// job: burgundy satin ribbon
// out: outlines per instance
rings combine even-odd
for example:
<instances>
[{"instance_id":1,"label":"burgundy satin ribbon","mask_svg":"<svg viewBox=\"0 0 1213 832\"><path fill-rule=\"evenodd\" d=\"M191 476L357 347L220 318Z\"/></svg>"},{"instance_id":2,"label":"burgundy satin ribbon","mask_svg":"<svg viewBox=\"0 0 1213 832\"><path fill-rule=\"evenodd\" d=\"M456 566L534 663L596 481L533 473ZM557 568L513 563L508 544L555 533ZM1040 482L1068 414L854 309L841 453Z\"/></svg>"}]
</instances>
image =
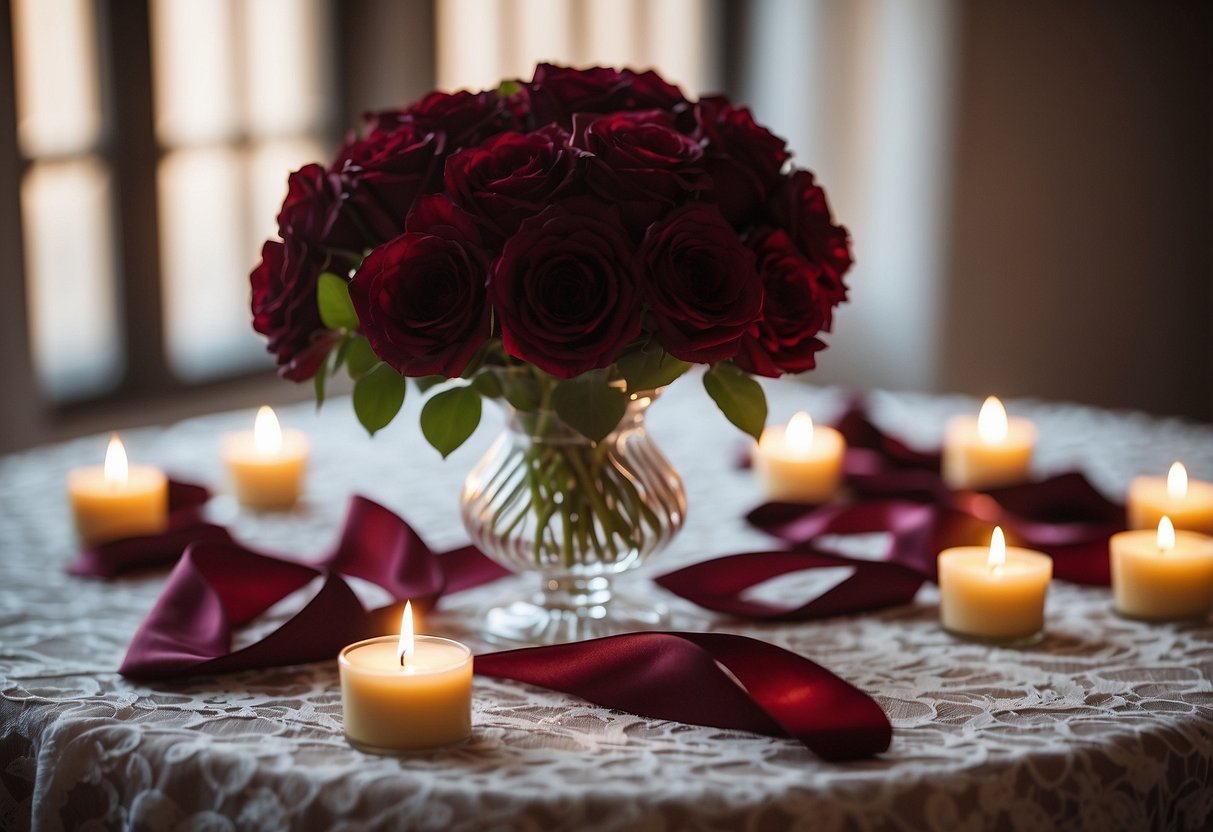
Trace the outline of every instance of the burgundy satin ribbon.
<instances>
[{"instance_id":1,"label":"burgundy satin ribbon","mask_svg":"<svg viewBox=\"0 0 1213 832\"><path fill-rule=\"evenodd\" d=\"M509 574L470 546L436 555L406 523L386 508L356 495L351 501L339 543L330 556L314 564L258 553L232 542L201 542L189 546L171 573L161 596L136 632L119 672L131 678L150 679L271 667L332 658L346 644L399 629L400 606L407 598L421 608L432 606L444 592L471 587ZM261 641L231 652L232 633L317 577L325 578L320 592L298 613ZM345 575L365 579L387 590L396 602L377 609L366 610L345 580Z\"/></svg>"},{"instance_id":2,"label":"burgundy satin ribbon","mask_svg":"<svg viewBox=\"0 0 1213 832\"><path fill-rule=\"evenodd\" d=\"M197 542L223 543L232 541L227 529L204 521L203 508L211 496L209 490L203 486L170 479L168 485L168 525L164 532L152 535L132 537L85 546L67 568L68 573L79 576L111 579L125 572L168 564L176 561L188 545Z\"/></svg>"},{"instance_id":3,"label":"burgundy satin ribbon","mask_svg":"<svg viewBox=\"0 0 1213 832\"><path fill-rule=\"evenodd\" d=\"M846 441L848 449L868 452L853 456L852 467L858 469L856 473L875 473L869 469L865 471L859 462L866 459L869 467L874 459L882 469L924 470L939 472L942 457L938 451L918 451L883 431L871 421L866 412L862 398L852 398L843 414L836 421L835 425Z\"/></svg>"},{"instance_id":4,"label":"burgundy satin ribbon","mask_svg":"<svg viewBox=\"0 0 1213 832\"><path fill-rule=\"evenodd\" d=\"M490 581L508 573L470 546L438 555L398 516L365 498L353 497L337 548L320 563L308 564L255 552L231 542L203 542L189 546L171 573L163 593L137 631L119 672L126 676L146 680L264 668L333 658L347 644L395 630L404 599L429 607L443 594ZM845 760L870 756L888 748L892 728L876 701L822 667L781 648L736 635L639 633L566 645L488 654L475 658L476 673L531 683L574 694L597 704L656 718L795 738L827 760ZM316 578L325 579L320 590L300 611L259 642L232 652L232 633ZM346 576L357 576L387 589L395 603L368 611L348 585Z\"/></svg>"},{"instance_id":5,"label":"burgundy satin ribbon","mask_svg":"<svg viewBox=\"0 0 1213 832\"><path fill-rule=\"evenodd\" d=\"M952 546L987 545L994 525L1002 526L1009 545L1025 546L1047 553L1054 561L1054 575L1059 579L1087 585L1107 586L1110 582L1107 542L1110 535L1125 528L1124 509L1103 496L1080 473L1070 472L1035 482L990 491L986 493L951 492L948 503L932 504L884 500L818 507L771 504L759 507L746 517L751 523L795 547L810 545L821 535L888 531L893 538L885 559L916 569L934 581L937 552Z\"/></svg>"},{"instance_id":6,"label":"burgundy satin ribbon","mask_svg":"<svg viewBox=\"0 0 1213 832\"><path fill-rule=\"evenodd\" d=\"M869 696L814 662L777 646L742 636L722 633L642 632L562 645L515 650L476 656L474 666L478 674L514 680L575 694L596 704L654 718L797 739L825 760L840 761L867 758L888 749L893 729L879 705Z\"/></svg>"},{"instance_id":7,"label":"burgundy satin ribbon","mask_svg":"<svg viewBox=\"0 0 1213 832\"><path fill-rule=\"evenodd\" d=\"M1003 527L1008 543L1040 550L1053 557L1056 578L1086 585L1106 586L1111 583L1107 539L1125 526L1124 508L1101 495L1081 473L1071 472L1039 481L977 493L952 491L940 478L938 454L915 450L878 429L854 403L837 422L849 445L844 465L846 483L858 502L815 506L784 503L764 504L746 515L748 521L794 547L790 550L736 555L696 564L655 579L659 585L701 606L730 615L757 619L806 620L909 603L925 580L935 581L937 553L950 546L987 545L995 524ZM746 590L772 578L800 571L843 566L855 570L849 578L805 603L778 606L745 598ZM850 558L819 550L820 536L888 532L889 544L880 561Z\"/></svg>"},{"instance_id":8,"label":"burgundy satin ribbon","mask_svg":"<svg viewBox=\"0 0 1213 832\"><path fill-rule=\"evenodd\" d=\"M806 551L790 550L741 554L719 558L669 573L655 579L660 586L703 607L733 616L762 620L810 620L873 610L906 603L913 598L926 578L919 572L896 563L857 560L814 550ZM745 591L767 580L799 571L840 566L853 568L853 573L842 582L816 597L798 606L779 606L744 597Z\"/></svg>"}]
</instances>

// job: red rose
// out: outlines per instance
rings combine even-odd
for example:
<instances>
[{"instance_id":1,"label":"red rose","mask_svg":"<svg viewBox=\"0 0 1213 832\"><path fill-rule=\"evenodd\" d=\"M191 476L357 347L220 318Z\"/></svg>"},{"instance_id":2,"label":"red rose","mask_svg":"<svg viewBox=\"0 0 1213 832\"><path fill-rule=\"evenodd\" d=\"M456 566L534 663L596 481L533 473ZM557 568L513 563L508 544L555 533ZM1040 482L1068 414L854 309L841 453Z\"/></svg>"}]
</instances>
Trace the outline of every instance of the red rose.
<instances>
[{"instance_id":1,"label":"red rose","mask_svg":"<svg viewBox=\"0 0 1213 832\"><path fill-rule=\"evenodd\" d=\"M663 109L672 111L689 102L678 87L666 81L653 70L637 73L626 68L621 73L623 78L623 88L619 94L619 107L623 109L637 110L642 109Z\"/></svg>"},{"instance_id":2,"label":"red rose","mask_svg":"<svg viewBox=\"0 0 1213 832\"><path fill-rule=\"evenodd\" d=\"M516 115L494 90L476 93L461 91L453 93L433 92L403 110L391 110L370 114L367 119L371 134L381 132L390 133L407 124L418 134L442 132L445 137L446 152L478 144L489 136L515 126Z\"/></svg>"},{"instance_id":3,"label":"red rose","mask_svg":"<svg viewBox=\"0 0 1213 832\"><path fill-rule=\"evenodd\" d=\"M450 378L458 378L490 334L490 315L485 296L487 261L482 251L465 240L409 231L376 248L367 256L350 283L350 295L359 318L360 328L377 355L404 376L441 375Z\"/></svg>"},{"instance_id":4,"label":"red rose","mask_svg":"<svg viewBox=\"0 0 1213 832\"><path fill-rule=\"evenodd\" d=\"M346 212L342 211L339 178L330 175L321 165L309 164L288 176L288 191L277 218L280 237L284 239L292 239L314 246L327 246L350 251L361 251L365 243L361 234Z\"/></svg>"},{"instance_id":5,"label":"red rose","mask_svg":"<svg viewBox=\"0 0 1213 832\"><path fill-rule=\"evenodd\" d=\"M631 242L611 209L588 199L557 205L526 221L506 243L493 271L489 289L506 353L563 379L591 370L611 365L625 346L639 335L641 318Z\"/></svg>"},{"instance_id":6,"label":"red rose","mask_svg":"<svg viewBox=\"0 0 1213 832\"><path fill-rule=\"evenodd\" d=\"M714 204L694 202L649 227L640 251L646 299L656 322L659 342L674 356L688 362L711 363L727 359L737 353L741 337L759 317L763 299L763 285L756 275L753 254L742 246L735 231L728 225Z\"/></svg>"},{"instance_id":7,"label":"red rose","mask_svg":"<svg viewBox=\"0 0 1213 832\"><path fill-rule=\"evenodd\" d=\"M607 202L618 205L629 228L639 231L657 218L698 193L710 189L711 182L702 165L703 152L698 142L674 129L672 117L665 113L652 110L632 113L615 113L602 116L577 116L574 120L574 145L593 155L585 161L586 186Z\"/></svg>"},{"instance_id":8,"label":"red rose","mask_svg":"<svg viewBox=\"0 0 1213 832\"><path fill-rule=\"evenodd\" d=\"M532 81L524 85L529 97L534 126L556 123L568 129L576 113L605 113L621 111L660 109L671 111L687 101L677 87L666 82L653 71L638 73L598 67L581 70L544 63L537 66Z\"/></svg>"},{"instance_id":9,"label":"red rose","mask_svg":"<svg viewBox=\"0 0 1213 832\"><path fill-rule=\"evenodd\" d=\"M576 152L568 147L568 134L554 125L528 134L510 132L491 137L479 146L453 155L447 161L445 171L446 191L455 202L476 218L492 237L501 239L514 233L523 220L540 212L572 181L576 163Z\"/></svg>"},{"instance_id":10,"label":"red rose","mask_svg":"<svg viewBox=\"0 0 1213 832\"><path fill-rule=\"evenodd\" d=\"M369 237L365 244L372 245L394 238L403 231L405 220L417 197L440 187L443 136L421 131L406 123L392 132L376 132L366 138L348 143L339 154L333 169L339 174L347 205Z\"/></svg>"},{"instance_id":11,"label":"red rose","mask_svg":"<svg viewBox=\"0 0 1213 832\"><path fill-rule=\"evenodd\" d=\"M798 250L807 260L820 268L818 283L832 306L845 300L847 291L843 278L853 262L849 246L849 235L845 228L834 225L824 191L815 183L813 174L806 170L796 170L771 197L770 210L777 224L785 229ZM830 324L828 317L824 328L829 330Z\"/></svg>"},{"instance_id":12,"label":"red rose","mask_svg":"<svg viewBox=\"0 0 1213 832\"><path fill-rule=\"evenodd\" d=\"M748 108L736 108L723 97L701 98L694 110L698 138L702 141L705 153L704 166L713 177L715 199L727 220L737 228L752 225L770 193L780 184L782 167L790 156L786 148L786 142L755 122Z\"/></svg>"},{"instance_id":13,"label":"red rose","mask_svg":"<svg viewBox=\"0 0 1213 832\"><path fill-rule=\"evenodd\" d=\"M287 243L268 241L263 245L261 261L251 274L251 305L254 329L267 337L267 350L274 354L280 367L279 374L290 380L301 381L313 376L335 342L335 334L325 329L320 318L316 291L317 279L325 263L324 256L311 250L301 242L288 239Z\"/></svg>"},{"instance_id":14,"label":"red rose","mask_svg":"<svg viewBox=\"0 0 1213 832\"><path fill-rule=\"evenodd\" d=\"M819 286L820 268L802 257L785 231L781 229L764 228L757 231L750 238L749 245L756 255L758 274L763 283L765 294L761 318L742 339L742 348L733 361L745 371L769 377L806 371L815 368L815 353L826 347L816 336L829 320L831 303Z\"/></svg>"},{"instance_id":15,"label":"red rose","mask_svg":"<svg viewBox=\"0 0 1213 832\"><path fill-rule=\"evenodd\" d=\"M475 247L482 247L479 227L473 218L454 204L445 194L428 194L419 198L406 221L405 231L433 235L466 242Z\"/></svg>"}]
</instances>

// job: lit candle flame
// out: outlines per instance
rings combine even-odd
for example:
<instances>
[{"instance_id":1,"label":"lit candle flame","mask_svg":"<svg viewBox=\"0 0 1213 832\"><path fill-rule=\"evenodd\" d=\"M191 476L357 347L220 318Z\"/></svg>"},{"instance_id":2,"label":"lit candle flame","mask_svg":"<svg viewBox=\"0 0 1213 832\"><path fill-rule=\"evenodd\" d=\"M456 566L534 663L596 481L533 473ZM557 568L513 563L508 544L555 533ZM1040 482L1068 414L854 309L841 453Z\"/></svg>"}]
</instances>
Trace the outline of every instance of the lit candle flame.
<instances>
[{"instance_id":1,"label":"lit candle flame","mask_svg":"<svg viewBox=\"0 0 1213 832\"><path fill-rule=\"evenodd\" d=\"M1166 553L1171 551L1175 548L1176 542L1176 536L1174 527L1170 518L1164 515L1159 522L1157 536L1158 547L1161 553Z\"/></svg>"},{"instance_id":2,"label":"lit candle flame","mask_svg":"<svg viewBox=\"0 0 1213 832\"><path fill-rule=\"evenodd\" d=\"M1004 564L1006 559L1006 547L1004 534L1000 526L996 526L993 531L989 550L988 565L991 572L996 572L1000 571Z\"/></svg>"},{"instance_id":3,"label":"lit candle flame","mask_svg":"<svg viewBox=\"0 0 1213 832\"><path fill-rule=\"evenodd\" d=\"M797 454L808 454L812 448L814 427L811 416L806 411L799 411L789 421L785 434L785 440L787 448L790 452Z\"/></svg>"},{"instance_id":4,"label":"lit candle flame","mask_svg":"<svg viewBox=\"0 0 1213 832\"><path fill-rule=\"evenodd\" d=\"M125 485L128 481L128 461L124 446L117 433L113 433L108 445L104 463L104 479L107 484L114 485Z\"/></svg>"},{"instance_id":5,"label":"lit candle flame","mask_svg":"<svg viewBox=\"0 0 1213 832\"><path fill-rule=\"evenodd\" d=\"M414 623L411 602L407 600L402 617L401 632L399 642L399 657L401 666L405 667L408 659L413 657L415 650Z\"/></svg>"},{"instance_id":6,"label":"lit candle flame","mask_svg":"<svg viewBox=\"0 0 1213 832\"><path fill-rule=\"evenodd\" d=\"M982 442L988 444L998 444L1003 442L1007 439L1008 431L1007 415L1004 406L996 396L990 396L984 402L979 412L978 419L978 433Z\"/></svg>"},{"instance_id":7,"label":"lit candle flame","mask_svg":"<svg viewBox=\"0 0 1213 832\"><path fill-rule=\"evenodd\" d=\"M1179 500L1185 498L1188 488L1188 478L1185 466L1179 461L1173 463L1169 471L1167 479L1167 491L1169 496L1173 499Z\"/></svg>"},{"instance_id":8,"label":"lit candle flame","mask_svg":"<svg viewBox=\"0 0 1213 832\"><path fill-rule=\"evenodd\" d=\"M254 424L254 445L257 452L261 454L276 454L282 450L282 435L278 419L272 408L263 405L257 412Z\"/></svg>"}]
</instances>

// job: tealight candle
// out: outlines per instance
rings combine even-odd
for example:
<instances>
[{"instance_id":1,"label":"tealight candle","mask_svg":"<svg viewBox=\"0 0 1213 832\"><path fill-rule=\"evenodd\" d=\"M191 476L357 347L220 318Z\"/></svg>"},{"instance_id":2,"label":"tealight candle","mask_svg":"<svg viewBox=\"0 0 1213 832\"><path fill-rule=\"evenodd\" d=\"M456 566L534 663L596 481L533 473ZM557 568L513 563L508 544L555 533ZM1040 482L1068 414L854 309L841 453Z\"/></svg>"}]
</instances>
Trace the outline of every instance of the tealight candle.
<instances>
[{"instance_id":1,"label":"tealight candle","mask_svg":"<svg viewBox=\"0 0 1213 832\"><path fill-rule=\"evenodd\" d=\"M68 477L68 493L78 535L84 544L91 545L121 538L157 534L164 531L167 525L168 505L167 477L155 467L129 465L124 446L117 434L112 434L102 465L72 470Z\"/></svg>"},{"instance_id":2,"label":"tealight candle","mask_svg":"<svg viewBox=\"0 0 1213 832\"><path fill-rule=\"evenodd\" d=\"M1179 461L1173 463L1165 480L1160 477L1137 477L1131 481L1127 494L1126 506L1129 529L1155 529L1163 515L1169 517L1176 528L1213 534L1213 483L1189 480L1185 466Z\"/></svg>"},{"instance_id":3,"label":"tealight candle","mask_svg":"<svg viewBox=\"0 0 1213 832\"><path fill-rule=\"evenodd\" d=\"M352 746L370 753L389 754L453 744L467 739L471 733L472 674L473 662L470 650L460 642L431 636L414 636L411 603L406 603L400 637L386 636L358 642L343 649L338 657L345 735Z\"/></svg>"},{"instance_id":4,"label":"tealight candle","mask_svg":"<svg viewBox=\"0 0 1213 832\"><path fill-rule=\"evenodd\" d=\"M753 468L764 496L771 501L810 503L827 502L835 496L840 486L846 444L841 434L833 428L814 425L810 415L802 411L796 414L785 427L770 427L764 430L753 454Z\"/></svg>"},{"instance_id":5,"label":"tealight candle","mask_svg":"<svg viewBox=\"0 0 1213 832\"><path fill-rule=\"evenodd\" d=\"M938 555L938 576L941 622L945 629L959 635L994 641L1025 641L1039 636L1043 632L1045 595L1052 576L1052 560L1045 554L1024 548L1006 547L1002 529L996 526L989 547L970 546L945 549Z\"/></svg>"},{"instance_id":6,"label":"tealight candle","mask_svg":"<svg viewBox=\"0 0 1213 832\"><path fill-rule=\"evenodd\" d=\"M1176 531L1170 519L1163 515L1156 530L1135 530L1113 534L1109 541L1113 593L1115 609L1125 616L1149 620L1174 620L1202 617L1213 607L1213 538L1192 531Z\"/></svg>"},{"instance_id":7,"label":"tealight candle","mask_svg":"<svg viewBox=\"0 0 1213 832\"><path fill-rule=\"evenodd\" d=\"M274 411L266 405L257 411L253 431L230 434L223 439L222 453L237 499L244 506L256 509L283 509L292 507L298 500L306 467L309 447L306 436L299 430L282 430Z\"/></svg>"},{"instance_id":8,"label":"tealight candle","mask_svg":"<svg viewBox=\"0 0 1213 832\"><path fill-rule=\"evenodd\" d=\"M1036 437L1035 427L1028 419L1008 416L999 398L991 396L986 399L977 417L959 415L950 420L945 433L942 458L942 474L946 483L953 489L984 489L1019 483L1027 480Z\"/></svg>"}]
</instances>

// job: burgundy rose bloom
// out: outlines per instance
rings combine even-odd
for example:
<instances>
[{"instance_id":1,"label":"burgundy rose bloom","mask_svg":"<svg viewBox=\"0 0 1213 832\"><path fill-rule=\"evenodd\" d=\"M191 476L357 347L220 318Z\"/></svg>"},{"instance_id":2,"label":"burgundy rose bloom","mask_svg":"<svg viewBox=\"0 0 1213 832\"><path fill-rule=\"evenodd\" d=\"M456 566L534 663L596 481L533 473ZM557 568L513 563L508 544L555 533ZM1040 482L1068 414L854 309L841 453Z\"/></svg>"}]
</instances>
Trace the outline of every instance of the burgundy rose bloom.
<instances>
[{"instance_id":1,"label":"burgundy rose bloom","mask_svg":"<svg viewBox=\"0 0 1213 832\"><path fill-rule=\"evenodd\" d=\"M360 251L367 244L357 227L342 208L339 179L331 175L320 165L309 164L288 176L288 192L277 218L280 237L284 239L292 239L314 246L328 246L345 250Z\"/></svg>"},{"instance_id":2,"label":"burgundy rose bloom","mask_svg":"<svg viewBox=\"0 0 1213 832\"><path fill-rule=\"evenodd\" d=\"M652 110L632 113L615 113L602 116L576 116L573 145L593 155L585 161L585 177L588 188L609 203L618 205L629 228L639 231L660 216L699 193L711 189L711 180L703 168L703 152L698 142L674 129L672 118L668 114Z\"/></svg>"},{"instance_id":3,"label":"burgundy rose bloom","mask_svg":"<svg viewBox=\"0 0 1213 832\"><path fill-rule=\"evenodd\" d=\"M694 108L697 136L702 141L705 153L704 165L713 178L715 198L724 216L737 228L752 225L766 201L768 194L781 183L781 168L790 156L786 148L786 142L755 122L748 108L736 108L724 97L708 97L700 100Z\"/></svg>"},{"instance_id":4,"label":"burgundy rose bloom","mask_svg":"<svg viewBox=\"0 0 1213 832\"><path fill-rule=\"evenodd\" d=\"M352 211L370 239L367 244L373 245L395 237L403 231L405 220L417 197L440 187L443 136L420 131L406 124L389 133L377 132L366 138L348 143L339 154L333 169L339 174L348 210Z\"/></svg>"},{"instance_id":5,"label":"burgundy rose bloom","mask_svg":"<svg viewBox=\"0 0 1213 832\"><path fill-rule=\"evenodd\" d=\"M325 262L323 256L310 250L301 242L289 240L285 243L269 240L263 245L261 261L251 274L251 305L254 329L267 337L267 350L275 354L281 376L294 381L303 381L313 376L336 341L336 334L325 329L319 314L316 285Z\"/></svg>"},{"instance_id":6,"label":"burgundy rose bloom","mask_svg":"<svg viewBox=\"0 0 1213 832\"><path fill-rule=\"evenodd\" d=\"M378 356L404 376L441 375L450 378L458 378L490 334L490 313L486 301L487 260L481 250L467 241L409 231L376 248L365 259L350 283L350 295L360 320L360 328Z\"/></svg>"},{"instance_id":7,"label":"burgundy rose bloom","mask_svg":"<svg viewBox=\"0 0 1213 832\"><path fill-rule=\"evenodd\" d=\"M586 371L611 365L625 346L639 335L641 318L633 252L630 239L609 207L589 200L554 205L537 216L523 222L517 233L508 240L493 270L489 289L506 353L560 378L570 378Z\"/></svg>"},{"instance_id":8,"label":"burgundy rose bloom","mask_svg":"<svg viewBox=\"0 0 1213 832\"><path fill-rule=\"evenodd\" d=\"M806 170L796 170L771 197L770 211L777 224L785 229L798 250L808 260L820 268L818 283L832 307L846 299L847 290L843 278L853 262L849 246L849 235L845 228L834 225L824 191L815 183L813 174ZM831 324L828 318L824 328L828 330Z\"/></svg>"},{"instance_id":9,"label":"burgundy rose bloom","mask_svg":"<svg viewBox=\"0 0 1213 832\"><path fill-rule=\"evenodd\" d=\"M465 241L474 247L482 247L479 227L473 218L454 204L446 194L428 194L419 198L406 221L406 231L444 237L450 239Z\"/></svg>"},{"instance_id":10,"label":"burgundy rose bloom","mask_svg":"<svg viewBox=\"0 0 1213 832\"><path fill-rule=\"evenodd\" d=\"M625 88L620 93L619 106L624 109L654 109L677 110L679 106L689 103L678 87L664 80L653 70L637 73L626 68L622 73Z\"/></svg>"},{"instance_id":11,"label":"burgundy rose bloom","mask_svg":"<svg viewBox=\"0 0 1213 832\"><path fill-rule=\"evenodd\" d=\"M391 110L368 114L367 119L371 133L390 133L407 124L419 134L442 132L445 136L445 148L448 152L478 144L489 136L513 127L516 120L514 109L493 90L476 93L461 91L453 93L433 92L403 110Z\"/></svg>"},{"instance_id":12,"label":"burgundy rose bloom","mask_svg":"<svg viewBox=\"0 0 1213 832\"><path fill-rule=\"evenodd\" d=\"M533 121L536 126L555 123L566 128L571 127L573 116L578 113L595 113L655 109L671 111L687 102L678 87L668 83L653 71L639 73L597 67L581 70L544 63L537 66L532 81L524 85L529 97Z\"/></svg>"},{"instance_id":13,"label":"burgundy rose bloom","mask_svg":"<svg viewBox=\"0 0 1213 832\"><path fill-rule=\"evenodd\" d=\"M763 283L765 294L761 318L742 339L742 348L733 361L745 371L769 377L806 371L815 368L815 353L826 347L816 336L829 320L831 305L819 283L821 269L800 255L787 233L783 229L763 228L752 234L749 244L756 256L759 276Z\"/></svg>"},{"instance_id":14,"label":"burgundy rose bloom","mask_svg":"<svg viewBox=\"0 0 1213 832\"><path fill-rule=\"evenodd\" d=\"M735 231L728 225L714 204L694 202L648 228L640 253L646 299L656 322L658 340L671 355L688 362L711 363L727 359L738 353L740 338L757 321L763 304L763 287L755 272L754 255L741 244Z\"/></svg>"},{"instance_id":15,"label":"burgundy rose bloom","mask_svg":"<svg viewBox=\"0 0 1213 832\"><path fill-rule=\"evenodd\" d=\"M455 202L476 218L491 236L500 239L513 234L523 220L540 212L572 182L578 152L568 147L568 134L556 126L549 126L529 134L510 132L491 137L479 146L453 155L447 161L445 169L446 191Z\"/></svg>"}]
</instances>

